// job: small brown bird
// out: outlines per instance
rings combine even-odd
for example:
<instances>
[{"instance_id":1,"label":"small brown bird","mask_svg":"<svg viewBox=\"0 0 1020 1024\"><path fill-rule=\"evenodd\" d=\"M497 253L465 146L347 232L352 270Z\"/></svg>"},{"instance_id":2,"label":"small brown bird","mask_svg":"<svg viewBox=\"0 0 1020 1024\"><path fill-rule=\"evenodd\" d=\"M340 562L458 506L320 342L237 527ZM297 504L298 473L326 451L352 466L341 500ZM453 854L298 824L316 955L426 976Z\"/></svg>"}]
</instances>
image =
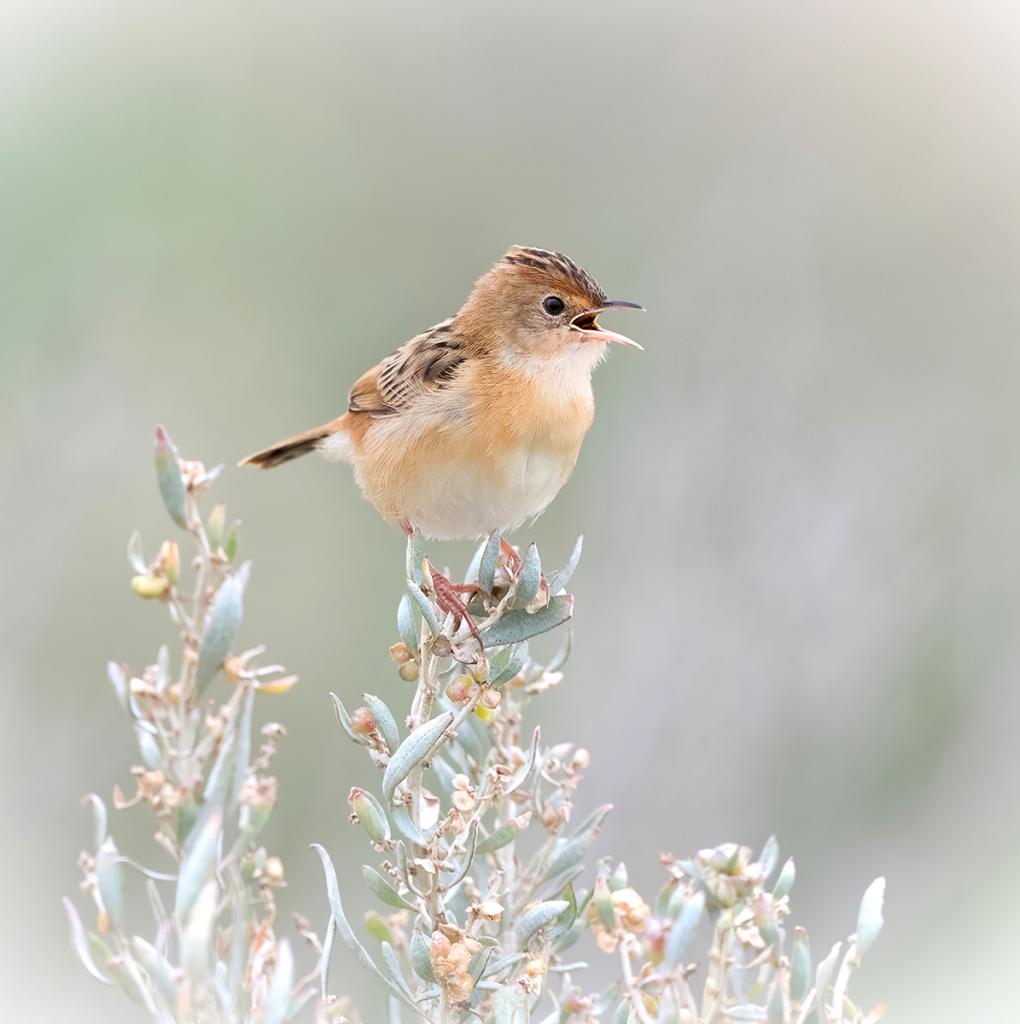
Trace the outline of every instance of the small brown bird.
<instances>
[{"instance_id":1,"label":"small brown bird","mask_svg":"<svg viewBox=\"0 0 1020 1024\"><path fill-rule=\"evenodd\" d=\"M247 457L240 464L270 468L317 449L330 459L351 462L361 491L387 520L435 539L480 538L495 529L511 530L544 511L569 477L594 414L591 374L611 341L640 349L636 342L598 325L597 315L615 308L643 308L631 302L609 300L591 275L564 255L542 249L514 246L477 282L459 313L413 338L366 373L353 385L344 415Z\"/></svg>"}]
</instances>

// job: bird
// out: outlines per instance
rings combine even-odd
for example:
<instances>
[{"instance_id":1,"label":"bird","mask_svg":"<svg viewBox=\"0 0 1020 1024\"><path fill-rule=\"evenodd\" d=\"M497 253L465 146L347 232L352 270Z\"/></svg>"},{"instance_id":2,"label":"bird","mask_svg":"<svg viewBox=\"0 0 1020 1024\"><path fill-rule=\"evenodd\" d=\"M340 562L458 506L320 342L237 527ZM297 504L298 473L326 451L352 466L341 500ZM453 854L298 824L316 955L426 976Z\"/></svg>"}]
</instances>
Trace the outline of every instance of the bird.
<instances>
[{"instance_id":1,"label":"bird","mask_svg":"<svg viewBox=\"0 0 1020 1024\"><path fill-rule=\"evenodd\" d=\"M458 313L417 335L360 377L351 388L345 413L329 422L294 435L244 458L238 465L270 469L317 450L329 460L350 462L363 495L389 522L433 540L480 539L494 531L511 532L543 512L570 477L594 414L592 372L605 356L610 343L640 349L638 342L601 326L597 317L615 309L643 309L637 302L610 300L592 275L568 257L552 250L514 245L477 281Z\"/></svg>"}]
</instances>

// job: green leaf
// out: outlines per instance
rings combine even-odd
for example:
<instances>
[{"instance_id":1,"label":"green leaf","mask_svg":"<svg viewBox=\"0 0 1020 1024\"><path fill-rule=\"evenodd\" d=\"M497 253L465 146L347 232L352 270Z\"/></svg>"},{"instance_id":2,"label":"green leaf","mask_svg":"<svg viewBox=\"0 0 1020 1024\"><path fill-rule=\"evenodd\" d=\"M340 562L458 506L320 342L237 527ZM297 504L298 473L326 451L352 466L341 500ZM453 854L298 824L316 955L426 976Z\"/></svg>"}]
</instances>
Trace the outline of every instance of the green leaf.
<instances>
[{"instance_id":1,"label":"green leaf","mask_svg":"<svg viewBox=\"0 0 1020 1024\"><path fill-rule=\"evenodd\" d=\"M478 582L485 593L491 593L494 587L495 577L501 546L501 536L499 530L494 530L489 536L484 547L479 564L478 575Z\"/></svg>"},{"instance_id":2,"label":"green leaf","mask_svg":"<svg viewBox=\"0 0 1020 1024\"><path fill-rule=\"evenodd\" d=\"M166 508L174 522L182 528L186 528L186 491L176 450L163 427L157 425L155 444L155 462L158 486Z\"/></svg>"},{"instance_id":3,"label":"green leaf","mask_svg":"<svg viewBox=\"0 0 1020 1024\"><path fill-rule=\"evenodd\" d=\"M430 942L418 928L414 928L409 944L409 955L415 974L420 978L428 982L433 982L437 981L432 968Z\"/></svg>"},{"instance_id":4,"label":"green leaf","mask_svg":"<svg viewBox=\"0 0 1020 1024\"><path fill-rule=\"evenodd\" d=\"M406 996L394 983L375 963L367 951L357 938L343 910L336 873L328 853L320 844L312 844L312 848L317 852L322 863L327 887L327 893L333 921L340 936L355 953L362 965L377 974L386 984L393 991L402 999L406 1000ZM320 974L325 978L325 971L328 971L328 961L325 965L320 960Z\"/></svg>"},{"instance_id":5,"label":"green leaf","mask_svg":"<svg viewBox=\"0 0 1020 1024\"><path fill-rule=\"evenodd\" d=\"M215 875L222 823L222 816L220 810L215 810L209 815L208 819L196 836L191 848L185 855L180 868L175 897L175 912L179 921L183 923L203 889Z\"/></svg>"},{"instance_id":6,"label":"green leaf","mask_svg":"<svg viewBox=\"0 0 1020 1024\"><path fill-rule=\"evenodd\" d=\"M76 909L69 899L65 897L63 902L69 925L72 948L85 969L94 978L104 984L111 985L115 983L96 965L90 950L87 937L80 918Z\"/></svg>"},{"instance_id":7,"label":"green leaf","mask_svg":"<svg viewBox=\"0 0 1020 1024\"><path fill-rule=\"evenodd\" d=\"M414 905L398 893L396 889L374 868L368 865L362 865L362 873L370 891L383 902L396 909L415 909Z\"/></svg>"},{"instance_id":8,"label":"green leaf","mask_svg":"<svg viewBox=\"0 0 1020 1024\"><path fill-rule=\"evenodd\" d=\"M93 847L97 852L103 844L108 834L108 823L106 806L100 797L94 793L89 793L82 800L83 804L87 802L92 806L94 823Z\"/></svg>"},{"instance_id":9,"label":"green leaf","mask_svg":"<svg viewBox=\"0 0 1020 1024\"><path fill-rule=\"evenodd\" d=\"M528 659L528 643L525 641L509 649L509 656L505 664L498 673L490 676L489 685L498 686L506 683L515 678L524 667Z\"/></svg>"},{"instance_id":10,"label":"green leaf","mask_svg":"<svg viewBox=\"0 0 1020 1024\"><path fill-rule=\"evenodd\" d=\"M884 897L886 883L884 877L878 877L867 887L860 905L857 926L857 963L866 954L882 930L884 923L883 913Z\"/></svg>"},{"instance_id":11,"label":"green leaf","mask_svg":"<svg viewBox=\"0 0 1020 1024\"><path fill-rule=\"evenodd\" d=\"M397 623L399 635L411 654L417 656L419 648L419 640L418 631L409 597L405 594L401 599L398 605L397 618Z\"/></svg>"},{"instance_id":12,"label":"green leaf","mask_svg":"<svg viewBox=\"0 0 1020 1024\"><path fill-rule=\"evenodd\" d=\"M795 862L793 858L788 858L780 872L773 891L773 895L776 900L780 899L788 895L791 890L795 880L796 874Z\"/></svg>"},{"instance_id":13,"label":"green leaf","mask_svg":"<svg viewBox=\"0 0 1020 1024\"><path fill-rule=\"evenodd\" d=\"M420 584L423 578L422 567L424 557L423 538L419 530L415 529L407 541L405 558L406 576L415 584Z\"/></svg>"},{"instance_id":14,"label":"green leaf","mask_svg":"<svg viewBox=\"0 0 1020 1024\"><path fill-rule=\"evenodd\" d=\"M772 874L778 862L779 852L779 846L775 835L771 835L766 841L758 858L758 862L762 865L762 884L764 884Z\"/></svg>"},{"instance_id":15,"label":"green leaf","mask_svg":"<svg viewBox=\"0 0 1020 1024\"><path fill-rule=\"evenodd\" d=\"M664 952L664 958L671 967L677 967L693 939L704 912L705 902L705 893L699 889L690 899L686 900L667 937Z\"/></svg>"},{"instance_id":16,"label":"green leaf","mask_svg":"<svg viewBox=\"0 0 1020 1024\"><path fill-rule=\"evenodd\" d=\"M107 838L98 850L96 861L96 877L103 906L107 913L114 928L118 931L123 931L125 927L124 907L125 897L125 878L117 849L112 839Z\"/></svg>"},{"instance_id":17,"label":"green leaf","mask_svg":"<svg viewBox=\"0 0 1020 1024\"><path fill-rule=\"evenodd\" d=\"M378 697L369 693L363 693L363 697L376 722L377 729L385 742L389 753L393 753L400 744L399 732L395 718L386 704Z\"/></svg>"},{"instance_id":18,"label":"green leaf","mask_svg":"<svg viewBox=\"0 0 1020 1024\"><path fill-rule=\"evenodd\" d=\"M167 1007L175 1008L179 992L173 967L165 957L147 941L136 935L131 940L136 957L151 980L156 990Z\"/></svg>"},{"instance_id":19,"label":"green leaf","mask_svg":"<svg viewBox=\"0 0 1020 1024\"><path fill-rule=\"evenodd\" d=\"M530 1017L528 1007L527 994L520 988L515 986L498 989L493 998L493 1024L528 1024Z\"/></svg>"},{"instance_id":20,"label":"green leaf","mask_svg":"<svg viewBox=\"0 0 1020 1024\"><path fill-rule=\"evenodd\" d=\"M245 563L221 585L214 598L200 646L195 681L199 693L203 692L219 670L229 652L243 616L243 594L250 571L250 563Z\"/></svg>"},{"instance_id":21,"label":"green leaf","mask_svg":"<svg viewBox=\"0 0 1020 1024\"><path fill-rule=\"evenodd\" d=\"M181 960L188 978L196 985L206 982L210 975L210 963L214 940L218 893L217 882L213 879L205 883L193 903L182 931L181 944Z\"/></svg>"},{"instance_id":22,"label":"green leaf","mask_svg":"<svg viewBox=\"0 0 1020 1024\"><path fill-rule=\"evenodd\" d=\"M842 942L836 942L829 953L817 968L815 979L815 998L818 1023L823 1024L828 1020L826 1014L826 995L837 964L842 945Z\"/></svg>"},{"instance_id":23,"label":"green leaf","mask_svg":"<svg viewBox=\"0 0 1020 1024\"><path fill-rule=\"evenodd\" d=\"M519 948L525 947L535 934L556 920L569 906L568 900L559 899L540 902L520 916L516 931Z\"/></svg>"},{"instance_id":24,"label":"green leaf","mask_svg":"<svg viewBox=\"0 0 1020 1024\"><path fill-rule=\"evenodd\" d=\"M521 787L529 778L535 769L541 734L540 727L536 726L534 730L531 744L526 762L519 770L505 791L507 795L511 794Z\"/></svg>"},{"instance_id":25,"label":"green leaf","mask_svg":"<svg viewBox=\"0 0 1020 1024\"><path fill-rule=\"evenodd\" d=\"M283 1024L286 1019L294 982L294 960L289 941L282 938L277 945L276 965L266 998L263 1020L264 1024Z\"/></svg>"},{"instance_id":26,"label":"green leaf","mask_svg":"<svg viewBox=\"0 0 1020 1024\"><path fill-rule=\"evenodd\" d=\"M521 609L508 612L484 631L482 635L485 647L501 646L520 642L553 629L569 620L573 613L573 598L567 594L551 599L548 605L532 614Z\"/></svg>"},{"instance_id":27,"label":"green leaf","mask_svg":"<svg viewBox=\"0 0 1020 1024\"><path fill-rule=\"evenodd\" d=\"M368 741L364 735L357 733L353 730L351 719L349 714L343 703L335 693L331 691L329 695L331 699L336 717L339 723L351 740L360 745L368 745Z\"/></svg>"},{"instance_id":28,"label":"green leaf","mask_svg":"<svg viewBox=\"0 0 1020 1024\"><path fill-rule=\"evenodd\" d=\"M791 956L789 989L791 1001L796 1004L800 1004L807 993L811 977L812 964L809 941L807 933L804 929L797 927L795 931Z\"/></svg>"},{"instance_id":29,"label":"green leaf","mask_svg":"<svg viewBox=\"0 0 1020 1024\"><path fill-rule=\"evenodd\" d=\"M567 585L572 577L581 557L583 546L583 535L579 535L566 565L563 568L549 577L548 583L551 594L556 594L562 591Z\"/></svg>"},{"instance_id":30,"label":"green leaf","mask_svg":"<svg viewBox=\"0 0 1020 1024\"><path fill-rule=\"evenodd\" d=\"M136 529L130 537L127 548L127 557L130 565L135 572L143 575L148 572L148 568L143 558L140 534Z\"/></svg>"},{"instance_id":31,"label":"green leaf","mask_svg":"<svg viewBox=\"0 0 1020 1024\"><path fill-rule=\"evenodd\" d=\"M521 830L521 826L512 821L505 824L497 829L477 845L476 854L482 855L492 853L507 845L514 840Z\"/></svg>"},{"instance_id":32,"label":"green leaf","mask_svg":"<svg viewBox=\"0 0 1020 1024\"><path fill-rule=\"evenodd\" d=\"M431 603L422 591L418 583L408 578L407 583L407 592L411 599L417 607L427 625L433 639L441 635L441 628Z\"/></svg>"},{"instance_id":33,"label":"green leaf","mask_svg":"<svg viewBox=\"0 0 1020 1024\"><path fill-rule=\"evenodd\" d=\"M453 722L454 715L451 710L417 727L403 742L392 755L385 769L382 787L384 796L387 802L391 801L397 786L407 778L411 771L427 758L440 739Z\"/></svg>"},{"instance_id":34,"label":"green leaf","mask_svg":"<svg viewBox=\"0 0 1020 1024\"><path fill-rule=\"evenodd\" d=\"M512 607L516 609L524 609L537 595L541 584L542 568L539 554L536 543L531 543L527 549L523 557L516 581Z\"/></svg>"}]
</instances>

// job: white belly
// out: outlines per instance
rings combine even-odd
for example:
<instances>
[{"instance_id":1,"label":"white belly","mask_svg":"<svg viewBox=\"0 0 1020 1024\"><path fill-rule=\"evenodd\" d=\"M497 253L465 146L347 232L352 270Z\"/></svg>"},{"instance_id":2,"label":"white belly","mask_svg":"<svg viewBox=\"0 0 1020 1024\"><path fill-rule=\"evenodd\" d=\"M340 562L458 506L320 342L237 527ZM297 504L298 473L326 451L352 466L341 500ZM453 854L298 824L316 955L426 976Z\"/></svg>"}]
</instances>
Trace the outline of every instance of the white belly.
<instances>
[{"instance_id":1,"label":"white belly","mask_svg":"<svg viewBox=\"0 0 1020 1024\"><path fill-rule=\"evenodd\" d=\"M408 509L411 522L427 536L438 540L480 538L497 528L506 531L514 529L543 512L569 477L573 463L561 455L539 450L521 450L513 454L501 456L498 468L473 463L455 463L438 472L417 491L414 507Z\"/></svg>"}]
</instances>

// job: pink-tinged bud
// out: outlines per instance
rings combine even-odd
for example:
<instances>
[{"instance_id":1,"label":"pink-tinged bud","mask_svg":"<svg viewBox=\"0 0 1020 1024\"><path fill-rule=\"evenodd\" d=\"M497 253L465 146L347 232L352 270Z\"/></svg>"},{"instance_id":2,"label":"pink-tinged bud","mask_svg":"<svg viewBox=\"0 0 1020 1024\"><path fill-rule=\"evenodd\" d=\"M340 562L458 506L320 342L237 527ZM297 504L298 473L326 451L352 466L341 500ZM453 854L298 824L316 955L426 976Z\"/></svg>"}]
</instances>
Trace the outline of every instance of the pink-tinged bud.
<instances>
[{"instance_id":1,"label":"pink-tinged bud","mask_svg":"<svg viewBox=\"0 0 1020 1024\"><path fill-rule=\"evenodd\" d=\"M412 660L414 656L411 653L406 643L399 641L391 646L389 650L389 655L396 664L402 665Z\"/></svg>"},{"instance_id":2,"label":"pink-tinged bud","mask_svg":"<svg viewBox=\"0 0 1020 1024\"><path fill-rule=\"evenodd\" d=\"M284 867L281 859L277 856L270 856L266 861L263 870L263 874L269 884L278 886L283 884L285 876Z\"/></svg>"},{"instance_id":3,"label":"pink-tinged bud","mask_svg":"<svg viewBox=\"0 0 1020 1024\"><path fill-rule=\"evenodd\" d=\"M351 717L351 727L354 732L363 735L368 735L374 733L377 727L375 719L370 710L366 707L359 707L352 712Z\"/></svg>"},{"instance_id":4,"label":"pink-tinged bud","mask_svg":"<svg viewBox=\"0 0 1020 1024\"><path fill-rule=\"evenodd\" d=\"M460 675L453 680L449 685L446 692L448 698L455 703L462 703L468 699L473 685L473 681L469 675Z\"/></svg>"}]
</instances>

